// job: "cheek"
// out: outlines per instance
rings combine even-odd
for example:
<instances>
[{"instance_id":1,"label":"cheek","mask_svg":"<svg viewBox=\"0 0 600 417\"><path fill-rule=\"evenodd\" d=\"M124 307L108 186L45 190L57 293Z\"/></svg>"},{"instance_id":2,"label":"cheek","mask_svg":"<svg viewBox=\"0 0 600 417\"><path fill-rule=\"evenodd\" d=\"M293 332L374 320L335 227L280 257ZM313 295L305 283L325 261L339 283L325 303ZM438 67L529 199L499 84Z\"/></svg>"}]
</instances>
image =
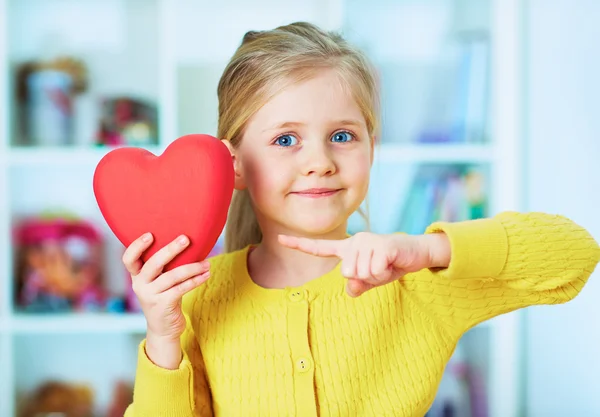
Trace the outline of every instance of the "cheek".
<instances>
[{"instance_id":1,"label":"cheek","mask_svg":"<svg viewBox=\"0 0 600 417\"><path fill-rule=\"evenodd\" d=\"M345 172L344 176L346 177L347 181L351 182L360 192L366 193L368 186L370 176L371 162L370 155L365 153L360 153L353 156L347 160Z\"/></svg>"},{"instance_id":2,"label":"cheek","mask_svg":"<svg viewBox=\"0 0 600 417\"><path fill-rule=\"evenodd\" d=\"M267 158L263 156L250 159L244 163L244 176L248 187L252 194L259 197L272 191L282 188L282 183L285 183L285 176L286 170L282 163L282 158Z\"/></svg>"}]
</instances>

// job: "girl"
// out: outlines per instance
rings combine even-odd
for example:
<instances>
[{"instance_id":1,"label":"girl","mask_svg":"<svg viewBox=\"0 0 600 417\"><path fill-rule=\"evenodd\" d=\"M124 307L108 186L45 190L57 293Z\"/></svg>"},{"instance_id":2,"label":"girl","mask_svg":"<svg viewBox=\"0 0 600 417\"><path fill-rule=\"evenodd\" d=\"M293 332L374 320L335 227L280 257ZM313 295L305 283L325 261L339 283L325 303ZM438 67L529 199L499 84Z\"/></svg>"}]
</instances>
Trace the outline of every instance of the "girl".
<instances>
[{"instance_id":1,"label":"girl","mask_svg":"<svg viewBox=\"0 0 600 417\"><path fill-rule=\"evenodd\" d=\"M231 150L237 183L226 231L226 254L161 274L163 266L186 247L188 239L182 235L143 264L139 258L153 240L149 233L130 245L123 257L147 320L147 337L140 345L134 398L126 417L260 416L423 416L431 406L445 366L463 333L487 319L530 305L563 303L577 296L600 259L600 247L587 231L564 217L539 213L506 212L489 219L430 225L423 235L360 233L350 237L346 233L348 219L366 197L378 118L376 82L367 60L338 36L306 23L295 23L268 31L247 33L219 82L219 135Z\"/></svg>"}]
</instances>

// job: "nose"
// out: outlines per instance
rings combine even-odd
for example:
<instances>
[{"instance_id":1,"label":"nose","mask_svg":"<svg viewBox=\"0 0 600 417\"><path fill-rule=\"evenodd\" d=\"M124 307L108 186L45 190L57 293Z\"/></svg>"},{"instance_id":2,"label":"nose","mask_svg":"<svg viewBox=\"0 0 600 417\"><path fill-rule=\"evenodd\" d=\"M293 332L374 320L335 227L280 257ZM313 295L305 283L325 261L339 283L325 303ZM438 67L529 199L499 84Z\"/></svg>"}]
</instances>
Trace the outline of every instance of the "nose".
<instances>
[{"instance_id":1,"label":"nose","mask_svg":"<svg viewBox=\"0 0 600 417\"><path fill-rule=\"evenodd\" d=\"M303 175L310 175L327 176L335 173L337 169L331 151L323 141L306 141L299 155Z\"/></svg>"}]
</instances>

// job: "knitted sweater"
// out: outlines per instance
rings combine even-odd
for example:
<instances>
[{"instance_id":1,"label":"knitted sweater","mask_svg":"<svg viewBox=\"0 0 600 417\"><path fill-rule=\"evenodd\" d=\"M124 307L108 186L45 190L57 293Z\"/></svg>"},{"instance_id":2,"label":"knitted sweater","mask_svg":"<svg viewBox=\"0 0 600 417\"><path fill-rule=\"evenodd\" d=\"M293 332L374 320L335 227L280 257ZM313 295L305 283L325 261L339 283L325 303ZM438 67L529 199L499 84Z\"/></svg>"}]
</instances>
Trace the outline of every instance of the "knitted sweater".
<instances>
[{"instance_id":1,"label":"knitted sweater","mask_svg":"<svg viewBox=\"0 0 600 417\"><path fill-rule=\"evenodd\" d=\"M492 218L454 223L437 222L431 225L425 233L446 232L452 251L450 267L439 270L426 269L406 276L390 284L370 290L358 298L349 298L344 289L346 281L338 268L297 288L266 289L254 284L247 271L248 248L211 258L211 279L184 297L183 306L188 324L181 340L184 357L178 369L168 370L157 367L146 357L144 341L140 344L133 402L125 417L271 416L423 416L431 406L446 365L462 335L472 327L490 318L532 305L565 303L579 293L600 260L600 247L587 231L564 217L549 214L504 212Z\"/></svg>"}]
</instances>

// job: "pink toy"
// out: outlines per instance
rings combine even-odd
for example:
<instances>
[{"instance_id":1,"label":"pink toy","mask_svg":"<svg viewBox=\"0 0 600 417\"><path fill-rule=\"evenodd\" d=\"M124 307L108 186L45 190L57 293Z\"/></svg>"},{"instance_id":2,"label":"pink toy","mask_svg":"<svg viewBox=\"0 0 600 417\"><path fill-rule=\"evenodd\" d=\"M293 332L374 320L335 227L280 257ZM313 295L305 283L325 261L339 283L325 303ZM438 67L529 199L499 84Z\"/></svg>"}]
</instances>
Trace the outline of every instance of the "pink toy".
<instances>
[{"instance_id":1,"label":"pink toy","mask_svg":"<svg viewBox=\"0 0 600 417\"><path fill-rule=\"evenodd\" d=\"M101 284L101 258L102 242L100 234L90 223L80 220L57 219L30 219L21 223L14 231L15 242L19 249L18 276L17 290L19 305L27 310L47 311L71 309L82 310L96 309L104 304L105 296Z\"/></svg>"}]
</instances>

